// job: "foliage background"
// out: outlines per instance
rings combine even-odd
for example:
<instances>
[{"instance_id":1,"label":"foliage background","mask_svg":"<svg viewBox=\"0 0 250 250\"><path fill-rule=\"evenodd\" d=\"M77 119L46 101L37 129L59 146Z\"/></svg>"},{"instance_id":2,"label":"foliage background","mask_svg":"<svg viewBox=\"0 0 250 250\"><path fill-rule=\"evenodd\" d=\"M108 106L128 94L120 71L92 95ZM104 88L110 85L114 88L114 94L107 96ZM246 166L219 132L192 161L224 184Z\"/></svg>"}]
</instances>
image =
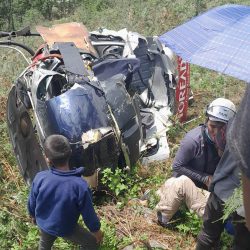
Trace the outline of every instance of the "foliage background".
<instances>
[{"instance_id":1,"label":"foliage background","mask_svg":"<svg viewBox=\"0 0 250 250\"><path fill-rule=\"evenodd\" d=\"M180 227L182 231L172 231L147 224L144 218L146 212L142 212L140 206L132 205L127 201L139 196L148 188L156 190L170 174L171 162L181 139L187 130L203 122L204 117L202 108L212 99L219 96L224 96L232 99L235 103L239 103L241 95L244 89L244 84L235 79L223 76L196 66L191 66L191 84L194 94L194 102L190 108L188 118L194 120L183 126L176 122L168 132L169 142L171 149L171 157L167 163L162 165L155 165L147 169L137 168L137 172L130 176L134 181L124 182L122 188L113 191L119 196L112 195L108 201L102 203L96 208L103 217L102 225L106 234L102 249L119 249L133 242L137 244L137 249L148 249L144 243L152 236L152 232L170 249L192 249L194 242L192 231L196 231L200 221L195 221L194 216L189 214L183 216L184 220ZM230 3L249 5L249 0L238 0L234 1L222 0L132 0L38 0L1 0L0 7L0 30L8 31L18 29L29 24L34 31L37 24L47 26L57 23L76 21L84 23L90 31L102 27L118 30L125 27L129 30L138 32L144 35L159 35L212 7ZM28 188L20 177L12 151L7 134L5 108L8 91L11 87L11 83L18 75L26 65L14 51L0 48L0 114L0 165L0 249L13 249L17 250L36 249L39 234L37 228L31 224L26 211ZM75 249L72 245L58 239L54 249ZM21 39L21 41L36 48L42 43L40 39ZM227 249L230 239L225 235L224 249ZM152 196L150 207L154 207L157 200ZM115 178L121 174L106 177L108 178ZM147 225L144 227L138 227L139 223ZM136 226L130 220L134 220Z\"/></svg>"}]
</instances>

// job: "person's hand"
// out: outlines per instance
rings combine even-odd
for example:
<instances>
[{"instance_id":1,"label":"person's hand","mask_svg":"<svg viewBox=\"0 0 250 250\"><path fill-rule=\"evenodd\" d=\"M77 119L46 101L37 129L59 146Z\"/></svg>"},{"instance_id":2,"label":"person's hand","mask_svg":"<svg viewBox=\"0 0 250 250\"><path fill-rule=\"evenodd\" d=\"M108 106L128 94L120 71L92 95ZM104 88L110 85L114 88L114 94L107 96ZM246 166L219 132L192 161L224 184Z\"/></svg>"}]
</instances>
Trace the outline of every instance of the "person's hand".
<instances>
[{"instance_id":1,"label":"person's hand","mask_svg":"<svg viewBox=\"0 0 250 250\"><path fill-rule=\"evenodd\" d=\"M206 184L206 185L208 189L212 181L213 176L211 175L209 176L208 176L207 180L205 184Z\"/></svg>"},{"instance_id":2,"label":"person's hand","mask_svg":"<svg viewBox=\"0 0 250 250\"><path fill-rule=\"evenodd\" d=\"M35 226L36 224L36 219L35 218L31 216L30 219L31 217L31 221Z\"/></svg>"},{"instance_id":3,"label":"person's hand","mask_svg":"<svg viewBox=\"0 0 250 250\"><path fill-rule=\"evenodd\" d=\"M96 232L93 232L94 237L96 238L97 244L100 244L101 243L103 239L103 235L104 235L102 231L100 230Z\"/></svg>"},{"instance_id":4,"label":"person's hand","mask_svg":"<svg viewBox=\"0 0 250 250\"><path fill-rule=\"evenodd\" d=\"M222 157L224 151L222 151L222 150L218 148L217 150L219 157Z\"/></svg>"}]
</instances>

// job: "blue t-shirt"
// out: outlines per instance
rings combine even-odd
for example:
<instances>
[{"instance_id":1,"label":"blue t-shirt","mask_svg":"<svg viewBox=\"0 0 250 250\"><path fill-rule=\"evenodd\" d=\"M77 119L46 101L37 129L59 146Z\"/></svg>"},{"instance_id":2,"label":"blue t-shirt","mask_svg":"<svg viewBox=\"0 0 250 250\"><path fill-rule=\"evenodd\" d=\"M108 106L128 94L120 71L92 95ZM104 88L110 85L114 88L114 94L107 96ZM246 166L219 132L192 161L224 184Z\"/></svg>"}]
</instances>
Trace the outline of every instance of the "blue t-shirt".
<instances>
[{"instance_id":1,"label":"blue t-shirt","mask_svg":"<svg viewBox=\"0 0 250 250\"><path fill-rule=\"evenodd\" d=\"M81 176L83 172L83 167L68 171L60 171L54 168L40 172L36 175L33 181L28 201L28 209L31 216L35 218L38 226L44 231L51 235L64 237L71 234L78 221L80 214L82 215L85 224L91 232L97 232L100 228L100 222L94 210L91 194L87 183Z\"/></svg>"}]
</instances>

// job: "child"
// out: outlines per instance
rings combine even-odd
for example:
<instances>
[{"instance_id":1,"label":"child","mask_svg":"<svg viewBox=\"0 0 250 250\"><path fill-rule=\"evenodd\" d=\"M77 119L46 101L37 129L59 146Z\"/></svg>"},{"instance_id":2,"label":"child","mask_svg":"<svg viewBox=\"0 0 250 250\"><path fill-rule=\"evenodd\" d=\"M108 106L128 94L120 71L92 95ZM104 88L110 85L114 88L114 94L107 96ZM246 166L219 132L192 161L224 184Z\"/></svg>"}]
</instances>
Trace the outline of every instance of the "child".
<instances>
[{"instance_id":1,"label":"child","mask_svg":"<svg viewBox=\"0 0 250 250\"><path fill-rule=\"evenodd\" d=\"M87 184L81 177L83 171L83 167L71 170L69 168L69 159L71 155L71 149L67 138L61 135L51 135L46 140L44 145L45 155L49 165L53 166L48 170L40 172L34 178L28 202L28 210L34 222L36 222L41 232L40 236L39 249L44 250L51 249L57 237L62 237L67 240L71 241L76 244L81 245L81 249L87 249L91 250L98 249L98 246L102 239L103 235L100 229L100 222L94 210L91 198L91 194ZM78 223L79 215L81 214L85 224L91 232L81 227Z\"/></svg>"}]
</instances>

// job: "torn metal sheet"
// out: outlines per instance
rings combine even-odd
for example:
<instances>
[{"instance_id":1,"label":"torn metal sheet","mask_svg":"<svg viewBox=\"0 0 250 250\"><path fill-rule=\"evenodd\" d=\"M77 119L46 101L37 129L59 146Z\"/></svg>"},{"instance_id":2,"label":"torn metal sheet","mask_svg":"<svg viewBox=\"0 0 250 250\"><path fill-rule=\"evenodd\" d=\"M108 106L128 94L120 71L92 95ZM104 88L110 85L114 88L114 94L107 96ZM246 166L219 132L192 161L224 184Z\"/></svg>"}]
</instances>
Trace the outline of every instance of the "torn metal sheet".
<instances>
[{"instance_id":1,"label":"torn metal sheet","mask_svg":"<svg viewBox=\"0 0 250 250\"><path fill-rule=\"evenodd\" d=\"M106 136L113 132L113 131L112 127L100 127L102 128L92 129L88 130L88 131L83 133L82 136L82 140L84 150L85 149L91 144L97 143Z\"/></svg>"},{"instance_id":2,"label":"torn metal sheet","mask_svg":"<svg viewBox=\"0 0 250 250\"><path fill-rule=\"evenodd\" d=\"M36 29L41 35L44 40L50 47L56 42L73 42L76 46L77 47L86 51L94 55L96 55L97 54L89 39L89 33L87 29L83 24L79 23L72 22L72 23L57 24L52 26L51 28L41 26L37 26Z\"/></svg>"},{"instance_id":3,"label":"torn metal sheet","mask_svg":"<svg viewBox=\"0 0 250 250\"><path fill-rule=\"evenodd\" d=\"M37 172L44 170L48 168L40 146L34 131L33 125L28 112L24 105L18 97L15 86L13 86L9 94L7 102L7 124L9 128L9 134L10 138L18 164L19 169L21 174L27 183L31 184L32 181Z\"/></svg>"}]
</instances>

